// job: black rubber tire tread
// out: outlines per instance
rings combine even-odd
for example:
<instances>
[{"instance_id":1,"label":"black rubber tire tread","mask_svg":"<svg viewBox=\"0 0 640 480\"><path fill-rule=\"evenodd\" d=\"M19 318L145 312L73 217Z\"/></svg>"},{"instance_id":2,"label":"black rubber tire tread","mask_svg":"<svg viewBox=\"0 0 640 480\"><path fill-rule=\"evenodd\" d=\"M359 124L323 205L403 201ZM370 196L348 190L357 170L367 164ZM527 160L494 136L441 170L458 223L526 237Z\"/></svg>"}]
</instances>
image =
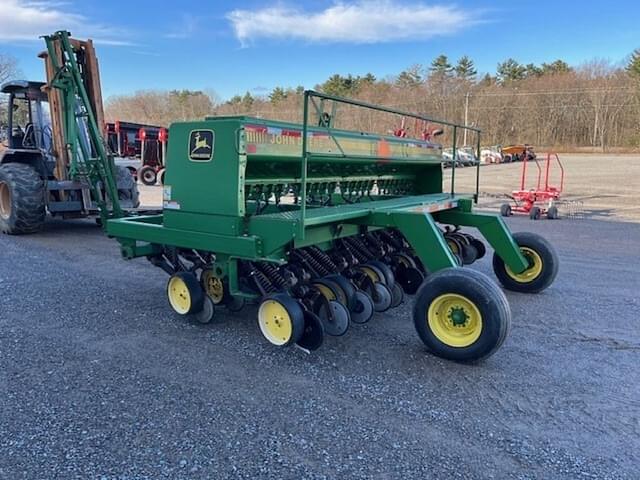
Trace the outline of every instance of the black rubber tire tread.
<instances>
[{"instance_id":1,"label":"black rubber tire tread","mask_svg":"<svg viewBox=\"0 0 640 480\"><path fill-rule=\"evenodd\" d=\"M527 247L537 252L541 257L543 264L543 269L540 275L531 282L527 283L518 282L513 279L507 274L505 263L495 252L493 258L493 269L496 276L505 289L522 293L538 293L544 290L550 286L556 278L559 267L559 258L554 248L549 241L539 235L529 232L519 232L512 235L515 241L520 247Z\"/></svg>"},{"instance_id":2,"label":"black rubber tire tread","mask_svg":"<svg viewBox=\"0 0 640 480\"><path fill-rule=\"evenodd\" d=\"M151 186L155 185L157 182L157 176L156 172L154 168L148 165L145 165L138 170L137 174L138 178L144 185ZM145 180L145 174L150 171L153 175L153 181L151 182Z\"/></svg>"},{"instance_id":3,"label":"black rubber tire tread","mask_svg":"<svg viewBox=\"0 0 640 480\"><path fill-rule=\"evenodd\" d=\"M138 187L134 177L126 167L119 165L115 165L115 175L118 188L118 198L122 201L126 201L131 203L131 208L137 208L140 204Z\"/></svg>"},{"instance_id":4,"label":"black rubber tire tread","mask_svg":"<svg viewBox=\"0 0 640 480\"><path fill-rule=\"evenodd\" d=\"M286 344L282 345L282 347L291 345L298 342L304 333L304 311L298 301L285 293L275 293L266 296L261 300L260 304L268 300L273 300L285 306L286 309L290 315L293 327L292 336Z\"/></svg>"},{"instance_id":5,"label":"black rubber tire tread","mask_svg":"<svg viewBox=\"0 0 640 480\"><path fill-rule=\"evenodd\" d=\"M205 294L196 276L192 272L178 272L171 276L167 283L166 290L168 299L168 289L171 278L176 277L181 278L188 288L191 298L191 303L190 310L183 315L186 315L202 311ZM169 303L171 307L170 301Z\"/></svg>"},{"instance_id":6,"label":"black rubber tire tread","mask_svg":"<svg viewBox=\"0 0 640 480\"><path fill-rule=\"evenodd\" d=\"M45 184L41 177L30 165L19 163L8 163L0 166L0 181L7 184L11 194L11 213L7 220L0 218L0 232L14 235L34 233L41 229L46 216L45 199Z\"/></svg>"},{"instance_id":7,"label":"black rubber tire tread","mask_svg":"<svg viewBox=\"0 0 640 480\"><path fill-rule=\"evenodd\" d=\"M529 213L529 216L531 220L536 220L540 219L541 215L541 211L539 207L534 207L536 206L532 207Z\"/></svg>"},{"instance_id":8,"label":"black rubber tire tread","mask_svg":"<svg viewBox=\"0 0 640 480\"><path fill-rule=\"evenodd\" d=\"M559 214L558 209L555 205L553 205L548 209L547 214L547 218L553 220L553 219L557 219L559 218Z\"/></svg>"},{"instance_id":9,"label":"black rubber tire tread","mask_svg":"<svg viewBox=\"0 0 640 480\"><path fill-rule=\"evenodd\" d=\"M511 206L509 204L505 203L500 206L500 210L501 216L506 217L511 216L512 212L511 210Z\"/></svg>"},{"instance_id":10,"label":"black rubber tire tread","mask_svg":"<svg viewBox=\"0 0 640 480\"><path fill-rule=\"evenodd\" d=\"M505 340L510 329L511 317L511 311L505 295L490 278L480 272L465 268L447 268L429 276L424 282L418 292L413 313L415 327L422 341L432 353L440 357L458 362L471 363L486 359L497 351ZM429 328L427 318L427 312L430 304L435 298L446 293L459 293L475 303L480 311L483 321L483 327L479 339L468 347L452 347L443 343L435 337Z\"/></svg>"},{"instance_id":11,"label":"black rubber tire tread","mask_svg":"<svg viewBox=\"0 0 640 480\"><path fill-rule=\"evenodd\" d=\"M478 252L475 246L471 243L462 245L461 257L464 265L469 265L473 263L477 260L478 256Z\"/></svg>"},{"instance_id":12,"label":"black rubber tire tread","mask_svg":"<svg viewBox=\"0 0 640 480\"><path fill-rule=\"evenodd\" d=\"M482 258L486 255L486 247L482 241L476 238L471 239L471 243L476 249L478 253L477 259L475 260L479 260Z\"/></svg>"}]
</instances>

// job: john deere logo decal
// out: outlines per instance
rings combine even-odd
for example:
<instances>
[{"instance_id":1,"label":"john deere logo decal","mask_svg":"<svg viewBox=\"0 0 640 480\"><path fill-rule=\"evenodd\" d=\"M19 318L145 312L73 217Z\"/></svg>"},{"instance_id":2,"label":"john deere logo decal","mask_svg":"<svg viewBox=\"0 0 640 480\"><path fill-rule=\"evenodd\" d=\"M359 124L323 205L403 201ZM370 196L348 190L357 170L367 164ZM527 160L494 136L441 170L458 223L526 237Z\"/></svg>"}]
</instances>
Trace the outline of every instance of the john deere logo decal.
<instances>
[{"instance_id":1,"label":"john deere logo decal","mask_svg":"<svg viewBox=\"0 0 640 480\"><path fill-rule=\"evenodd\" d=\"M213 156L214 144L214 132L211 130L195 130L190 133L189 148L189 158L194 161L209 161Z\"/></svg>"}]
</instances>

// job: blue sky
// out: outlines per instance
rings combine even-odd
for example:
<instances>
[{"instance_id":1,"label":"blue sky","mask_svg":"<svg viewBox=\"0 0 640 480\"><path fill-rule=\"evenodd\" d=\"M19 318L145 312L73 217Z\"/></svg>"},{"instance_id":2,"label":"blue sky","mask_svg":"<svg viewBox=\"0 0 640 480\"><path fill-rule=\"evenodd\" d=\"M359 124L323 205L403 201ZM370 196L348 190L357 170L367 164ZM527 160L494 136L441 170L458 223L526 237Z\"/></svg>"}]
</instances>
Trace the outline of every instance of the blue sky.
<instances>
[{"instance_id":1,"label":"blue sky","mask_svg":"<svg viewBox=\"0 0 640 480\"><path fill-rule=\"evenodd\" d=\"M539 0L535 1L499 0L472 1L356 0L328 1L291 0L227 2L181 0L177 2L162 2L158 0L60 1L0 0L0 53L9 53L16 57L25 76L36 80L44 76L41 61L35 57L44 45L36 36L65 28L79 38L93 37L99 51L104 97L147 89L214 89L222 99L247 91L261 96L277 85L312 87L334 73L362 74L371 72L380 77L395 74L414 64L427 64L436 56L443 53L454 59L466 54L473 58L480 72L492 72L499 61L512 57L524 63L539 63L560 58L574 65L597 58L621 63L634 48L640 48L640 4L637 0L585 1Z\"/></svg>"}]
</instances>

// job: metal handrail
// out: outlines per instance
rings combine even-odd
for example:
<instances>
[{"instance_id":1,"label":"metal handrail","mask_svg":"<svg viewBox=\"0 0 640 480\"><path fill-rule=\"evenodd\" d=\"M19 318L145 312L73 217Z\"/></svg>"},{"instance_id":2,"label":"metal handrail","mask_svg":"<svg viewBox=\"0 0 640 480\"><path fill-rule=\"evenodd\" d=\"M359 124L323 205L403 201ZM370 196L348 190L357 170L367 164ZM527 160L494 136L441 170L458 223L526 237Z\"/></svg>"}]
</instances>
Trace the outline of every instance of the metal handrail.
<instances>
[{"instance_id":1,"label":"metal handrail","mask_svg":"<svg viewBox=\"0 0 640 480\"><path fill-rule=\"evenodd\" d=\"M454 194L455 163L457 156L457 130L460 129L475 132L478 138L476 151L478 166L476 176L476 192L473 199L477 204L479 188L480 137L481 130L478 128L445 121L405 111L367 103L360 101L322 93L312 90L305 90L303 97L302 153L301 158L301 176L300 219L298 229L300 239L304 239L305 231L305 219L307 195L306 190L308 162L310 153L307 149L309 102L312 98L317 98L376 111L388 113L427 122L435 123L453 128L453 156L451 190L451 194Z\"/></svg>"}]
</instances>

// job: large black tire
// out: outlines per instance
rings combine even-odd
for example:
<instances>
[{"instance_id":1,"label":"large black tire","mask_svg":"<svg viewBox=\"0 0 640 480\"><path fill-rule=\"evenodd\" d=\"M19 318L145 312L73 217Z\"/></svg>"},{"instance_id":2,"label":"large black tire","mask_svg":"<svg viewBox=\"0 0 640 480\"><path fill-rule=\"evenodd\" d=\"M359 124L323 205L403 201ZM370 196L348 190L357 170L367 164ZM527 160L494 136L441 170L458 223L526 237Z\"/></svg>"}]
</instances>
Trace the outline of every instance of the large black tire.
<instances>
[{"instance_id":1,"label":"large black tire","mask_svg":"<svg viewBox=\"0 0 640 480\"><path fill-rule=\"evenodd\" d=\"M489 357L500 347L506 338L510 328L511 310L504 294L491 279L477 271L464 268L447 268L427 277L418 291L413 314L415 327L422 341L433 354L446 359L461 362L475 362Z\"/></svg>"},{"instance_id":2,"label":"large black tire","mask_svg":"<svg viewBox=\"0 0 640 480\"><path fill-rule=\"evenodd\" d=\"M129 170L125 167L120 165L115 165L115 173L118 190L118 197L120 201L127 203L126 207L133 208L137 208L140 204L138 187L135 178Z\"/></svg>"},{"instance_id":3,"label":"large black tire","mask_svg":"<svg viewBox=\"0 0 640 480\"><path fill-rule=\"evenodd\" d=\"M9 234L25 234L37 232L43 225L46 213L45 204L45 184L39 174L29 165L18 163L10 163L0 166L0 231Z\"/></svg>"},{"instance_id":4,"label":"large black tire","mask_svg":"<svg viewBox=\"0 0 640 480\"><path fill-rule=\"evenodd\" d=\"M530 219L533 220L539 220L541 217L541 211L539 207L533 206L530 211L529 214Z\"/></svg>"},{"instance_id":5,"label":"large black tire","mask_svg":"<svg viewBox=\"0 0 640 480\"><path fill-rule=\"evenodd\" d=\"M500 212L503 217L508 217L512 215L512 209L510 204L506 203L504 204L502 204L500 208Z\"/></svg>"},{"instance_id":6,"label":"large black tire","mask_svg":"<svg viewBox=\"0 0 640 480\"><path fill-rule=\"evenodd\" d=\"M529 262L530 268L521 274L513 274L498 255L494 253L493 262L493 269L501 284L508 290L525 293L537 293L542 291L552 284L558 272L559 260L556 252L552 245L544 238L536 234L528 232L518 232L512 236Z\"/></svg>"},{"instance_id":7,"label":"large black tire","mask_svg":"<svg viewBox=\"0 0 640 480\"><path fill-rule=\"evenodd\" d=\"M148 186L152 186L156 184L157 180L157 175L155 170L152 166L146 165L138 170L138 178L144 185Z\"/></svg>"}]
</instances>

